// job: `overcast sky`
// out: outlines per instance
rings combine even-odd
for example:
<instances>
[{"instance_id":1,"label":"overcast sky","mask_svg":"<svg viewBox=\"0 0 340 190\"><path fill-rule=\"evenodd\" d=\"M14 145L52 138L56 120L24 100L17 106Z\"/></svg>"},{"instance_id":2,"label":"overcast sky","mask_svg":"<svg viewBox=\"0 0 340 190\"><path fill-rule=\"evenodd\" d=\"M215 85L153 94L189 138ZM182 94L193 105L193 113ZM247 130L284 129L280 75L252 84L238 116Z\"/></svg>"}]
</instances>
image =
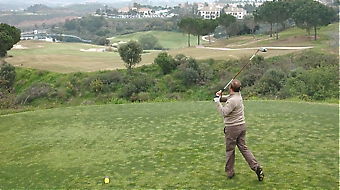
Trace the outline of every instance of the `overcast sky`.
<instances>
[{"instance_id":1,"label":"overcast sky","mask_svg":"<svg viewBox=\"0 0 340 190\"><path fill-rule=\"evenodd\" d=\"M17 4L21 3L26 4L33 4L31 5L38 4L52 5L55 4L73 4L78 3L91 2L108 3L112 4L115 2L132 2L130 3L136 2L142 4L147 2L151 3L164 2L169 1L167 2L178 3L183 3L187 1L190 2L195 2L195 0L0 0L0 3L7 4ZM202 0L202 2L203 2L208 0Z\"/></svg>"}]
</instances>

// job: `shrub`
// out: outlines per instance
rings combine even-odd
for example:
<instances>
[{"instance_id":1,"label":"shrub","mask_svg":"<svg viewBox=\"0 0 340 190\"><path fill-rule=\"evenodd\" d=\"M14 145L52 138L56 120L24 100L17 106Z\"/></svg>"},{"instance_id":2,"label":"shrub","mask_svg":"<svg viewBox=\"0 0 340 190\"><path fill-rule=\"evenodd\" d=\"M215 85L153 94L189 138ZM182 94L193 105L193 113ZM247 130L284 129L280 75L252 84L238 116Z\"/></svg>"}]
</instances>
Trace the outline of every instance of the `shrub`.
<instances>
[{"instance_id":1,"label":"shrub","mask_svg":"<svg viewBox=\"0 0 340 190\"><path fill-rule=\"evenodd\" d=\"M174 58L174 64L176 67L183 64L187 61L188 58L183 54L177 54Z\"/></svg>"},{"instance_id":2,"label":"shrub","mask_svg":"<svg viewBox=\"0 0 340 190\"><path fill-rule=\"evenodd\" d=\"M2 65L0 69L0 88L4 90L10 90L14 85L16 77L16 72L15 67L8 63L4 61L3 61Z\"/></svg>"},{"instance_id":3,"label":"shrub","mask_svg":"<svg viewBox=\"0 0 340 190\"><path fill-rule=\"evenodd\" d=\"M283 91L280 96L284 98L291 97L299 97L305 100L307 96L308 99L319 100L324 100L328 98L339 98L338 76L339 78L338 69L335 65L331 67L316 68L309 70L301 70L298 72L293 72L287 80L283 89Z\"/></svg>"},{"instance_id":4,"label":"shrub","mask_svg":"<svg viewBox=\"0 0 340 190\"><path fill-rule=\"evenodd\" d=\"M37 99L42 98L49 98L49 97L53 92L54 94L54 88L53 90L52 85L44 82L43 82L34 83L34 84L28 88L20 95L15 99L16 104L21 104L30 103Z\"/></svg>"},{"instance_id":5,"label":"shrub","mask_svg":"<svg viewBox=\"0 0 340 190\"><path fill-rule=\"evenodd\" d=\"M201 63L199 64L199 68L200 74L199 72L200 77L200 81L203 83L209 81L213 78L213 72L211 66L207 63L203 62L205 63Z\"/></svg>"},{"instance_id":6,"label":"shrub","mask_svg":"<svg viewBox=\"0 0 340 190\"><path fill-rule=\"evenodd\" d=\"M267 71L266 71L259 81L258 81L256 85L257 93L260 95L277 95L280 90L283 86L283 81L285 77L284 73L280 70L277 70L271 69Z\"/></svg>"},{"instance_id":7,"label":"shrub","mask_svg":"<svg viewBox=\"0 0 340 190\"><path fill-rule=\"evenodd\" d=\"M248 64L246 69L244 69L242 75L239 76L243 87L250 86L254 85L256 81L260 79L264 73L268 68L268 66L265 61L263 56L257 56L256 57L255 56L249 64Z\"/></svg>"},{"instance_id":8,"label":"shrub","mask_svg":"<svg viewBox=\"0 0 340 190\"><path fill-rule=\"evenodd\" d=\"M103 80L98 79L96 80L91 82L90 87L92 91L97 93L99 92L103 92L104 86L103 82L101 81Z\"/></svg>"},{"instance_id":9,"label":"shrub","mask_svg":"<svg viewBox=\"0 0 340 190\"><path fill-rule=\"evenodd\" d=\"M138 39L138 41L141 45L143 49L144 50L160 49L159 50L163 49L161 45L159 43L157 37L152 34L143 34L145 35L141 35Z\"/></svg>"},{"instance_id":10,"label":"shrub","mask_svg":"<svg viewBox=\"0 0 340 190\"><path fill-rule=\"evenodd\" d=\"M181 75L182 81L185 86L189 86L195 84L199 79L199 75L197 71L195 69L191 68L185 68L185 69L181 71Z\"/></svg>"},{"instance_id":11,"label":"shrub","mask_svg":"<svg viewBox=\"0 0 340 190\"><path fill-rule=\"evenodd\" d=\"M3 91L5 92L0 92L0 110L8 109L9 108L13 108L15 104L15 95L14 93Z\"/></svg>"},{"instance_id":12,"label":"shrub","mask_svg":"<svg viewBox=\"0 0 340 190\"><path fill-rule=\"evenodd\" d=\"M137 100L142 102L147 101L151 100L150 99L150 94L147 92L142 92L137 95Z\"/></svg>"},{"instance_id":13,"label":"shrub","mask_svg":"<svg viewBox=\"0 0 340 190\"><path fill-rule=\"evenodd\" d=\"M160 52L157 57L154 59L154 63L158 65L161 69L164 75L171 73L176 67L174 63L174 61L173 57L166 52Z\"/></svg>"},{"instance_id":14,"label":"shrub","mask_svg":"<svg viewBox=\"0 0 340 190\"><path fill-rule=\"evenodd\" d=\"M166 86L166 90L169 92L184 92L185 90L185 89L181 83L181 81L180 80L176 80L170 75L166 75L164 78L164 82Z\"/></svg>"},{"instance_id":15,"label":"shrub","mask_svg":"<svg viewBox=\"0 0 340 190\"><path fill-rule=\"evenodd\" d=\"M124 85L123 85L121 89L120 90L119 97L122 98L127 98L131 96L132 94L137 92L137 87L132 83L128 83Z\"/></svg>"}]
</instances>

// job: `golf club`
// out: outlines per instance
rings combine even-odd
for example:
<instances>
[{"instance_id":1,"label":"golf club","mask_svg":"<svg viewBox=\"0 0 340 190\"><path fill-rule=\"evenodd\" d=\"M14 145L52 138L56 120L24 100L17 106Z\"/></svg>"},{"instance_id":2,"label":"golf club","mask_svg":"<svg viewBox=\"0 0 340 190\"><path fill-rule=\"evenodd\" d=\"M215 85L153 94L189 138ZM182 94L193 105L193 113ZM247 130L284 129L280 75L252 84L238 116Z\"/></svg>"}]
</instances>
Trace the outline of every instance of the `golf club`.
<instances>
[{"instance_id":1,"label":"golf club","mask_svg":"<svg viewBox=\"0 0 340 190\"><path fill-rule=\"evenodd\" d=\"M250 58L247 62L247 63L243 65L243 66L238 72L228 83L221 91L222 92L226 90L231 83L240 73L250 62L256 55L258 52L267 52L267 49L263 47L260 47Z\"/></svg>"}]
</instances>

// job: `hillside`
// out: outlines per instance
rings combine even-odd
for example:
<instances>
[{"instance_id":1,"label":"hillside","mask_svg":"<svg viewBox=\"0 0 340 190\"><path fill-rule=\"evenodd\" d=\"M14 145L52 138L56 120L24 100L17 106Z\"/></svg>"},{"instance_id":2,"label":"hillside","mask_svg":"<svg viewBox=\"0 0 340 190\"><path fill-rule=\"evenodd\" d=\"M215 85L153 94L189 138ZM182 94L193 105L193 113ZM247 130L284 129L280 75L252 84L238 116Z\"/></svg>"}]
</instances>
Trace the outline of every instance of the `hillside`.
<instances>
[{"instance_id":1,"label":"hillside","mask_svg":"<svg viewBox=\"0 0 340 190\"><path fill-rule=\"evenodd\" d=\"M33 5L29 7L25 10L26 12L35 13L47 13L52 11L52 8L49 7L45 5L41 4L37 4Z\"/></svg>"},{"instance_id":2,"label":"hillside","mask_svg":"<svg viewBox=\"0 0 340 190\"><path fill-rule=\"evenodd\" d=\"M118 36L111 38L111 43L120 42L126 42L132 39L136 41L141 34L151 34L156 36L163 47L171 49L167 52L173 56L181 54L201 60L208 59L223 60L247 58L254 54L257 47L267 47L269 51L260 55L266 58L283 55L295 52L300 52L305 48L312 47L311 50L317 52L324 52L328 53L332 52L337 54L338 50L338 39L332 39L330 33L337 30L337 24L332 24L327 27L321 28L318 32L319 36L318 41L312 40L302 29L294 28L281 32L279 40L263 35L258 35L254 38L251 36L241 36L218 40L214 39L214 42L210 44L206 41L202 41L203 46L196 47L197 43L197 37L192 36L191 41L192 47L187 47L187 35L175 32L154 31L142 32ZM56 72L67 73L81 71L112 70L119 68L125 68L123 62L120 58L117 52L102 52L106 47L93 45L76 43L69 43L55 44L47 42L37 41L22 41L9 52L12 57L5 60L14 65L47 70ZM142 61L140 65L145 65L152 64L154 59L160 51L147 51L142 57ZM46 64L46 56L51 58ZM288 47L284 49L280 48Z\"/></svg>"},{"instance_id":3,"label":"hillside","mask_svg":"<svg viewBox=\"0 0 340 190\"><path fill-rule=\"evenodd\" d=\"M269 48L267 53L258 53L238 78L244 86L242 92L245 99L281 99L330 102L337 103L339 95L338 85L338 71L339 55L334 53L336 47L330 45L329 28L336 27L332 25L328 28L320 29L319 41L305 41L303 45L311 45L313 48L300 49L301 40L294 46L291 41L294 29L283 32L281 40L289 42L291 46L287 47L279 46L273 47L275 40L259 35L255 43L242 43L247 38L251 40L251 36L240 36L237 43L217 47L213 44L196 47L182 48L178 47L165 52L170 59L170 64L175 65L172 70L165 71L157 64L153 64L155 57L159 56L160 51L147 51L142 54L142 61L131 73L126 71L118 52L104 51L105 47L76 43L53 43L38 41L23 41L9 52L9 56L4 60L15 66L17 74L13 94L5 94L4 98L0 99L0 105L4 113L29 109L98 104L109 103L115 103L192 100L210 100L212 94L224 87L229 80L246 62L256 51L259 45ZM162 33L162 40L172 36L178 40L181 33ZM181 40L186 41L184 34ZM222 43L219 40L213 43ZM237 39L231 37L231 41Z\"/></svg>"}]
</instances>

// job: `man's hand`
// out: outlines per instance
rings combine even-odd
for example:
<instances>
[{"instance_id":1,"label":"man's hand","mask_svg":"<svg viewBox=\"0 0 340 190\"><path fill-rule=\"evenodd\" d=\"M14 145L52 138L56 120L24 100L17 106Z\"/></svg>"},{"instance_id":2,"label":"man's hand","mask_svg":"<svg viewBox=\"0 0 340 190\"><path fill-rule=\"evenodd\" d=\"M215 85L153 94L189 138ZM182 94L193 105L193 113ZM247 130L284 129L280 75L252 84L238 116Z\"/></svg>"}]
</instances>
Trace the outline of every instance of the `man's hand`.
<instances>
[{"instance_id":1,"label":"man's hand","mask_svg":"<svg viewBox=\"0 0 340 190\"><path fill-rule=\"evenodd\" d=\"M217 92L216 91L216 96L220 96L221 98L222 94L222 91L221 90Z\"/></svg>"},{"instance_id":2,"label":"man's hand","mask_svg":"<svg viewBox=\"0 0 340 190\"><path fill-rule=\"evenodd\" d=\"M220 98L222 95L222 91L221 90L217 92L216 93L214 99L215 102L220 102Z\"/></svg>"}]
</instances>

